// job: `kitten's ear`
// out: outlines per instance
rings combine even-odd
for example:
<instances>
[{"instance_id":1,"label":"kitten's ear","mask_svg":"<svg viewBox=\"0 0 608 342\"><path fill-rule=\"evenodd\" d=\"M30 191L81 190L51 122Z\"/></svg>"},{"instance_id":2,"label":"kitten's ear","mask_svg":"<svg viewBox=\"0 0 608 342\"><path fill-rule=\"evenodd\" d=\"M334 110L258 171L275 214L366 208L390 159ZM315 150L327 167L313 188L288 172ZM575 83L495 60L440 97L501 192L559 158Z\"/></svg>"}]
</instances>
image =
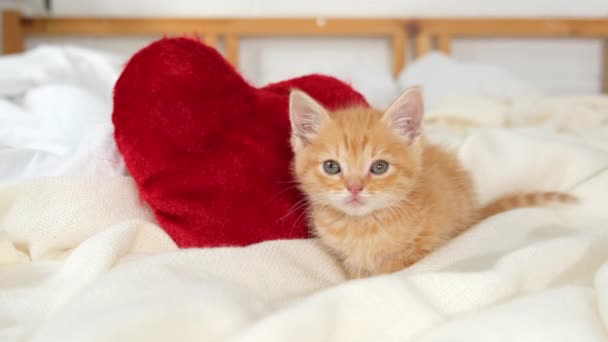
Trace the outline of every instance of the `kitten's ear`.
<instances>
[{"instance_id":1,"label":"kitten's ear","mask_svg":"<svg viewBox=\"0 0 608 342\"><path fill-rule=\"evenodd\" d=\"M422 132L423 106L423 100L421 92L418 87L410 87L384 112L383 120L393 128L396 133L408 139L409 143L415 142Z\"/></svg>"},{"instance_id":2,"label":"kitten's ear","mask_svg":"<svg viewBox=\"0 0 608 342\"><path fill-rule=\"evenodd\" d=\"M330 117L324 107L311 97L302 91L296 90L292 90L290 94L289 103L289 113L292 130L292 135L304 145L308 144L318 133L321 126Z\"/></svg>"}]
</instances>

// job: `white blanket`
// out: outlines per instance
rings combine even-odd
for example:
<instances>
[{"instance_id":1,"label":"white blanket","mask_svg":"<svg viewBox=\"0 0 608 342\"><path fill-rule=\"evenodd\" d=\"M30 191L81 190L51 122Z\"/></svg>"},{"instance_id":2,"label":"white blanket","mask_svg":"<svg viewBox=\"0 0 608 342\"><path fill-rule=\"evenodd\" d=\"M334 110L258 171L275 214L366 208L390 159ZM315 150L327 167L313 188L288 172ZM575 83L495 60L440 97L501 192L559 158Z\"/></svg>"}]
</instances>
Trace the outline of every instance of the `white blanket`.
<instances>
[{"instance_id":1,"label":"white blanket","mask_svg":"<svg viewBox=\"0 0 608 342\"><path fill-rule=\"evenodd\" d=\"M111 123L112 101L112 90L121 68L122 58L76 47L62 47L43 46L23 54L0 57L0 161L0 183L14 182L44 176L87 175L110 176L126 174L126 170L112 138L113 127Z\"/></svg>"},{"instance_id":2,"label":"white blanket","mask_svg":"<svg viewBox=\"0 0 608 342\"><path fill-rule=\"evenodd\" d=\"M559 190L572 192L581 198L581 205L512 210L486 220L410 268L396 274L346 282L337 263L313 240L273 241L242 248L179 250L155 223L148 209L140 203L134 186L129 177L57 178L0 186L0 340L55 341L533 341L607 341L608 310L608 148L604 99L579 99L568 102L571 108L596 108L579 117L588 124L571 128L567 117L559 113L515 119L519 107L501 102L476 102L481 113L493 107L496 125L489 125L462 111L465 102L454 103L442 122L441 111L428 113L439 123L429 127L430 137L452 144L475 177L482 201L513 190ZM539 101L538 114L557 103ZM467 119L455 129L454 118ZM507 124L518 128L501 128Z\"/></svg>"}]
</instances>

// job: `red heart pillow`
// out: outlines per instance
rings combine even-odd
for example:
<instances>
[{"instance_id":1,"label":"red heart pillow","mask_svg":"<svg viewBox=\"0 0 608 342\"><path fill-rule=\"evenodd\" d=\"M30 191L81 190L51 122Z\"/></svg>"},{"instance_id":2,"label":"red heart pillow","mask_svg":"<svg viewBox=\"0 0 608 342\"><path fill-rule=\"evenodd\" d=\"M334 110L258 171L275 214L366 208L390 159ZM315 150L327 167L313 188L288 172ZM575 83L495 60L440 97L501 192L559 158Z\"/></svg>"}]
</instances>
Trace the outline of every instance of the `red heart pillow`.
<instances>
[{"instance_id":1,"label":"red heart pillow","mask_svg":"<svg viewBox=\"0 0 608 342\"><path fill-rule=\"evenodd\" d=\"M132 57L115 86L113 119L116 142L144 200L152 207L159 223L180 247L241 246L273 239L303 238L309 236L300 200L302 196L295 187L289 168L292 155L289 139L288 96L292 87L303 90L331 109L356 103L367 104L362 96L347 85L331 77L316 75L306 76L258 88L250 86L216 50L191 39L161 39L145 48Z\"/></svg>"}]
</instances>

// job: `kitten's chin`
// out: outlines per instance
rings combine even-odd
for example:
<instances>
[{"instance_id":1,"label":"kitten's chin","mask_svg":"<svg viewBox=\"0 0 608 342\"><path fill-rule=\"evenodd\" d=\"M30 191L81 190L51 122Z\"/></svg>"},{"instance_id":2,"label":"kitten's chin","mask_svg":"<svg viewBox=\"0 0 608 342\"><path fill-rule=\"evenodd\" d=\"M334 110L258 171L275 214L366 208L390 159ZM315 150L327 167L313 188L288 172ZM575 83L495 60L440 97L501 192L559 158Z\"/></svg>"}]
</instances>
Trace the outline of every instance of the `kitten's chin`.
<instances>
[{"instance_id":1,"label":"kitten's chin","mask_svg":"<svg viewBox=\"0 0 608 342\"><path fill-rule=\"evenodd\" d=\"M374 210L374 208L367 204L343 204L337 207L337 209L341 211L345 214L351 216L365 216L371 214Z\"/></svg>"}]
</instances>

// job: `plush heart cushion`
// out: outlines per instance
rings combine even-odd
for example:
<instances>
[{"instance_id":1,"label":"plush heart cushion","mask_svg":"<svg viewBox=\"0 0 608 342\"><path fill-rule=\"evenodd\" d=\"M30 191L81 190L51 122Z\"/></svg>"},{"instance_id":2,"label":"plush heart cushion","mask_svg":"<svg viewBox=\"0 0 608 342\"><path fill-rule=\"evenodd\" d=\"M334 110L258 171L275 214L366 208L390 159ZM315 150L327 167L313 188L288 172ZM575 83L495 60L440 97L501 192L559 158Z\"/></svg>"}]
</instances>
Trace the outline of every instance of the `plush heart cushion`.
<instances>
[{"instance_id":1,"label":"plush heart cushion","mask_svg":"<svg viewBox=\"0 0 608 342\"><path fill-rule=\"evenodd\" d=\"M115 140L140 191L141 196L152 208L160 225L182 247L241 246L273 239L303 238L309 235L300 200L304 198L296 188L290 172L291 151L289 141L288 95L292 88L301 89L328 107L333 109L358 103L368 105L361 94L334 78L318 75L306 76L257 88L252 86L214 49L189 38L160 39L132 57L115 86L113 120L115 127Z\"/></svg>"}]
</instances>

